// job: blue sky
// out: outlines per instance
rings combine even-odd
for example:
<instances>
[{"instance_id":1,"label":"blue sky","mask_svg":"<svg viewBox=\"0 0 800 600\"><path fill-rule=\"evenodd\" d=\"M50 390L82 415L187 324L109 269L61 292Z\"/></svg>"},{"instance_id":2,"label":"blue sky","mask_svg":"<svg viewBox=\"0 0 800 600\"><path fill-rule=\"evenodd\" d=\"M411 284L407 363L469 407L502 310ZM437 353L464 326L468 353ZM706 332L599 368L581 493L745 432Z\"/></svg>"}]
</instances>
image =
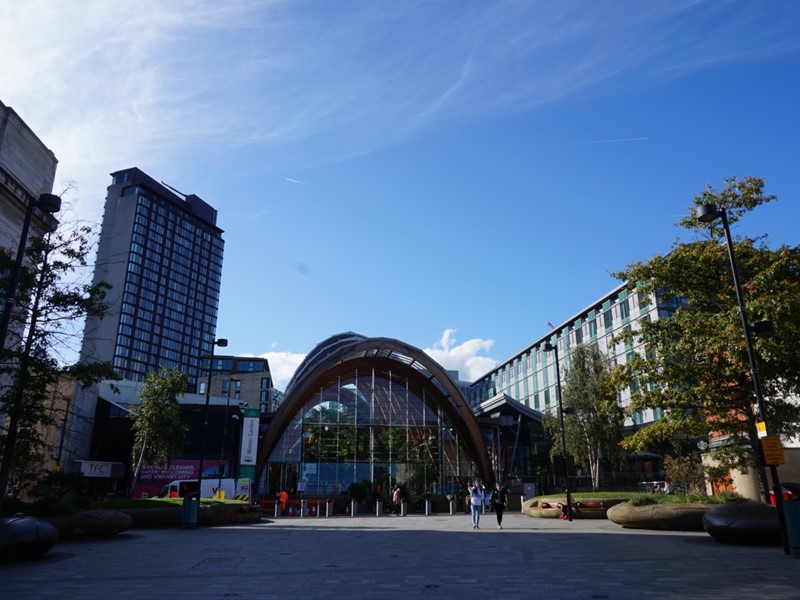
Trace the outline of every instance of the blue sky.
<instances>
[{"instance_id":1,"label":"blue sky","mask_svg":"<svg viewBox=\"0 0 800 600\"><path fill-rule=\"evenodd\" d=\"M770 243L797 245L800 78L800 3L793 1L403 1L103 1L63 2L0 2L0 52L0 100L15 109L59 159L56 192L72 180L70 217L99 222L110 172L134 166L184 192L197 194L216 208L227 240L217 336L229 338L229 353L268 356L279 388L306 353L325 337L344 331L397 338L425 350L466 379L479 377L594 301L618 284L608 274L667 250L682 232L673 226L707 183L719 188L726 177L763 176L780 201L760 208L739 226L739 234L769 234Z\"/></svg>"}]
</instances>

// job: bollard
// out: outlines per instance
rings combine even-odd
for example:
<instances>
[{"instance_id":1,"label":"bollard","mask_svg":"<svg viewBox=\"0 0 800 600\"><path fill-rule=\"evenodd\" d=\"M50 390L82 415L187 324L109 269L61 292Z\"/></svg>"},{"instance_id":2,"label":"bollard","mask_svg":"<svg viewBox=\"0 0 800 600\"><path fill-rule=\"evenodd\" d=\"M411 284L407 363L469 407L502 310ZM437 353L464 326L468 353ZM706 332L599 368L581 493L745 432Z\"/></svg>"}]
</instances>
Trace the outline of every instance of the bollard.
<instances>
[{"instance_id":1,"label":"bollard","mask_svg":"<svg viewBox=\"0 0 800 600\"><path fill-rule=\"evenodd\" d=\"M455 513L456 509L456 500L452 497L449 501L449 513L452 517Z\"/></svg>"},{"instance_id":2,"label":"bollard","mask_svg":"<svg viewBox=\"0 0 800 600\"><path fill-rule=\"evenodd\" d=\"M520 496L521 508L521 513L525 514L524 513L524 508L525 496L523 495Z\"/></svg>"},{"instance_id":3,"label":"bollard","mask_svg":"<svg viewBox=\"0 0 800 600\"><path fill-rule=\"evenodd\" d=\"M326 500L326 517L328 517L332 516L333 512L333 502L331 499L327 499L329 500Z\"/></svg>"},{"instance_id":4,"label":"bollard","mask_svg":"<svg viewBox=\"0 0 800 600\"><path fill-rule=\"evenodd\" d=\"M357 516L358 507L357 502L354 498L352 501L351 499L351 507L350 516L353 517Z\"/></svg>"},{"instance_id":5,"label":"bollard","mask_svg":"<svg viewBox=\"0 0 800 600\"><path fill-rule=\"evenodd\" d=\"M307 516L307 500L303 499L301 500L300 511L300 515L298 515L302 518Z\"/></svg>"},{"instance_id":6,"label":"bollard","mask_svg":"<svg viewBox=\"0 0 800 600\"><path fill-rule=\"evenodd\" d=\"M432 512L431 501L427 499L425 501L425 514L426 516L430 516Z\"/></svg>"},{"instance_id":7,"label":"bollard","mask_svg":"<svg viewBox=\"0 0 800 600\"><path fill-rule=\"evenodd\" d=\"M317 500L316 513L317 518L320 518L321 516L320 506L320 502L321 501Z\"/></svg>"},{"instance_id":8,"label":"bollard","mask_svg":"<svg viewBox=\"0 0 800 600\"><path fill-rule=\"evenodd\" d=\"M408 512L407 501L405 499L401 501L401 516L407 516Z\"/></svg>"},{"instance_id":9,"label":"bollard","mask_svg":"<svg viewBox=\"0 0 800 600\"><path fill-rule=\"evenodd\" d=\"M280 503L276 500L274 511L274 517L278 519L281 515L280 507Z\"/></svg>"},{"instance_id":10,"label":"bollard","mask_svg":"<svg viewBox=\"0 0 800 600\"><path fill-rule=\"evenodd\" d=\"M380 500L376 500L375 515L375 516L379 517L382 516L383 510L382 502Z\"/></svg>"}]
</instances>

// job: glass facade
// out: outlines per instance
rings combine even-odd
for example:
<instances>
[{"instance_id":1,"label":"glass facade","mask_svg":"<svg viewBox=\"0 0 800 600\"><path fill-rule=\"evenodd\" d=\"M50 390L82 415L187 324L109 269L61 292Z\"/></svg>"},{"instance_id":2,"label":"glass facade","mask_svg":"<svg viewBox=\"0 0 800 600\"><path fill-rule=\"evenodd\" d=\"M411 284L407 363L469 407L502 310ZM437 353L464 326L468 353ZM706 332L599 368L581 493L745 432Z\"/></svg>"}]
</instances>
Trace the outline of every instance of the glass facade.
<instances>
[{"instance_id":1,"label":"glass facade","mask_svg":"<svg viewBox=\"0 0 800 600\"><path fill-rule=\"evenodd\" d=\"M570 351L579 344L595 344L616 364L624 364L634 352L643 352L642 348L613 343L613 338L625 329L636 327L639 321L669 317L677 308L685 305L685 300L658 301L643 294L631 294L627 289L627 284L623 284L543 337L521 353L501 365L472 384L467 391L468 400L473 408L498 394L505 394L533 409L541 411L552 410L555 404L555 353L545 353L540 349L547 341L557 346L563 383L570 366ZM628 405L631 393L636 391L636 381L631 388L621 391L618 400L623 407ZM637 417L645 423L655 421L659 415L650 410ZM522 370L518 365L527 365ZM527 385L518 385L524 380ZM634 423L630 418L627 424Z\"/></svg>"},{"instance_id":2,"label":"glass facade","mask_svg":"<svg viewBox=\"0 0 800 600\"><path fill-rule=\"evenodd\" d=\"M95 276L112 283L112 293L119 294L118 302L100 323L90 323L85 336L85 346L96 353L95 359L110 360L118 374L124 379L141 382L147 373L162 368L179 368L187 372L191 389L196 389L198 377L202 375L201 356L209 355L217 320L224 246L221 230L216 227L216 211L196 196L180 197L136 168L115 173L107 198Z\"/></svg>"},{"instance_id":3,"label":"glass facade","mask_svg":"<svg viewBox=\"0 0 800 600\"><path fill-rule=\"evenodd\" d=\"M269 456L270 488L303 489L310 495L332 496L347 491L354 482L379 493L398 483L415 495L456 493L465 479L474 475L474 467L451 422L426 391L407 377L377 367L350 377L339 377L323 387L297 411Z\"/></svg>"}]
</instances>

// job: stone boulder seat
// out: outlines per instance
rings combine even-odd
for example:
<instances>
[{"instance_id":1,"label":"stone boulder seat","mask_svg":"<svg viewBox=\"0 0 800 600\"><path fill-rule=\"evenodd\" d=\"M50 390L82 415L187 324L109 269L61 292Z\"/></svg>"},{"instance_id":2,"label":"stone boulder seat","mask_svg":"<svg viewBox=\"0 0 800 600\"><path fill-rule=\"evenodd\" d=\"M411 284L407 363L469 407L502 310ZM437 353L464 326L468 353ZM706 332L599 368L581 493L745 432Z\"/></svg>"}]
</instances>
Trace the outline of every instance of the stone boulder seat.
<instances>
[{"instance_id":1,"label":"stone boulder seat","mask_svg":"<svg viewBox=\"0 0 800 600\"><path fill-rule=\"evenodd\" d=\"M709 509L711 505L698 503L669 503L634 506L628 503L613 506L607 514L609 520L625 528L670 531L703 531L703 516Z\"/></svg>"},{"instance_id":2,"label":"stone boulder seat","mask_svg":"<svg viewBox=\"0 0 800 600\"><path fill-rule=\"evenodd\" d=\"M778 514L775 507L767 504L751 502L733 502L715 506L706 513L703 518L703 529L716 540L723 543L756 546L781 545L782 539Z\"/></svg>"},{"instance_id":3,"label":"stone boulder seat","mask_svg":"<svg viewBox=\"0 0 800 600\"><path fill-rule=\"evenodd\" d=\"M56 543L58 539L58 532L55 526L45 520L21 515L17 515L13 517L0 519L0 562L26 560L38 558L46 554Z\"/></svg>"}]
</instances>

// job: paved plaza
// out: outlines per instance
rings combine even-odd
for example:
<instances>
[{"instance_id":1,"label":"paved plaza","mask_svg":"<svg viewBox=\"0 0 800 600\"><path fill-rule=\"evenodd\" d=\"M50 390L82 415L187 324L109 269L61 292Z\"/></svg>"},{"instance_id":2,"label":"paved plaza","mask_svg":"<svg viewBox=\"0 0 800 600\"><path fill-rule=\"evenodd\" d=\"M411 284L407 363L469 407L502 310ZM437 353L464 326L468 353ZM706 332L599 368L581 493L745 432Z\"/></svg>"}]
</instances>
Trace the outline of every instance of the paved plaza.
<instances>
[{"instance_id":1,"label":"paved plaza","mask_svg":"<svg viewBox=\"0 0 800 600\"><path fill-rule=\"evenodd\" d=\"M704 533L656 532L623 529L607 520L567 521L531 518L515 513L505 515L503 530L498 530L493 513L484 515L479 531L472 528L469 515L300 518L269 519L258 524L212 528L132 530L114 538L59 542L42 560L0 565L0 596L4 599L180 599L187 598L272 599L335 598L361 600L436 598L610 600L684 598L800 600L800 560L785 555L780 547L752 547L723 545Z\"/></svg>"}]
</instances>

